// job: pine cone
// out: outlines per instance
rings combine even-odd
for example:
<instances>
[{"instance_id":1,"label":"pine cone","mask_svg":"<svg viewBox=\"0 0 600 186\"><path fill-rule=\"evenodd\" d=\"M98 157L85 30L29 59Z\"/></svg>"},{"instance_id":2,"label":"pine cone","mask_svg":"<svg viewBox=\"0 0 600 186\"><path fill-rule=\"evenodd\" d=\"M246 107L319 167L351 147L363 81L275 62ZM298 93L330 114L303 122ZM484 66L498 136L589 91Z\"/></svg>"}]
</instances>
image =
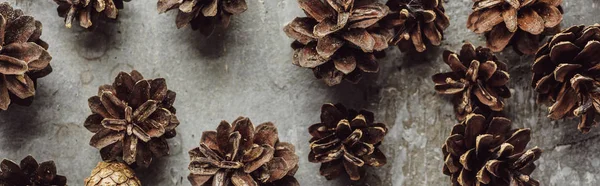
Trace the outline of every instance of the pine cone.
<instances>
[{"instance_id":1,"label":"pine cone","mask_svg":"<svg viewBox=\"0 0 600 186\"><path fill-rule=\"evenodd\" d=\"M251 121L247 118L243 117L239 117L230 125L227 121L222 121L215 131L204 131L201 138L200 146L189 151L191 162L189 166L190 173L188 179L193 186L212 185L280 185L278 183L284 183L291 185L298 184L295 179L289 177L293 176L298 168L299 159L295 152L294 146L288 143L283 142L279 142L277 129L274 124L269 122L258 125L255 129Z\"/></svg>"},{"instance_id":2,"label":"pine cone","mask_svg":"<svg viewBox=\"0 0 600 186\"><path fill-rule=\"evenodd\" d=\"M600 112L598 103L600 103L600 83L596 76L600 71L597 66L598 62L597 59L600 52L600 45L599 38L595 35L600 35L600 25L596 24L591 26L586 27L582 25L569 28L557 34L539 49L536 55L536 59L532 68L533 74L532 85L538 94L538 102L553 103L550 108L548 117L555 120L577 116L581 118L578 128L585 133L589 132L593 126L597 125L593 118Z\"/></svg>"},{"instance_id":3,"label":"pine cone","mask_svg":"<svg viewBox=\"0 0 600 186\"><path fill-rule=\"evenodd\" d=\"M179 9L176 21L177 28L182 28L190 24L193 30L199 30L202 34L207 36L211 34L219 23L223 28L227 28L230 22L231 15L239 15L247 10L247 5L245 0L170 0L158 0L157 6L160 13L163 13L172 9Z\"/></svg>"},{"instance_id":4,"label":"pine cone","mask_svg":"<svg viewBox=\"0 0 600 186\"><path fill-rule=\"evenodd\" d=\"M67 180L65 176L57 175L57 170L55 165L53 161L44 162L40 164L31 156L28 156L22 160L21 159L20 165L10 160L4 159L0 164L0 185L5 186L66 186Z\"/></svg>"},{"instance_id":5,"label":"pine cone","mask_svg":"<svg viewBox=\"0 0 600 186\"><path fill-rule=\"evenodd\" d=\"M390 30L379 27L378 22L390 12L388 7L377 2L355 0L322 2L321 0L299 0L300 6L309 17L298 17L284 27L285 34L296 40L292 46L294 49L293 64L312 69L316 77L324 80L327 85L331 86L339 84L343 78L355 84L361 79L364 73L376 73L380 69L373 52L382 51L388 47L388 42L394 34Z\"/></svg>"},{"instance_id":6,"label":"pine cone","mask_svg":"<svg viewBox=\"0 0 600 186\"><path fill-rule=\"evenodd\" d=\"M42 24L31 16L27 16L19 9L13 9L8 3L4 2L0 4L0 61L2 68L0 68L0 85L0 110L7 110L11 102L27 106L32 103L35 92L37 79L45 76L52 72L52 68L49 64L52 58L48 52L48 44L40 39L42 32Z\"/></svg>"},{"instance_id":7,"label":"pine cone","mask_svg":"<svg viewBox=\"0 0 600 186\"><path fill-rule=\"evenodd\" d=\"M483 115L475 114L471 114L467 116L466 120L454 126L451 133L442 148L445 162L443 169L443 173L450 176L452 181L453 185L469 186L476 185L508 185L535 186L540 185L538 181L529 177L536 167L534 163L540 157L542 152L540 148L536 147L532 149L526 150L526 146L530 140L530 135L531 131L528 129L511 129L511 121L503 117L495 117L486 119Z\"/></svg>"},{"instance_id":8,"label":"pine cone","mask_svg":"<svg viewBox=\"0 0 600 186\"><path fill-rule=\"evenodd\" d=\"M436 46L440 45L443 38L443 32L450 25L449 18L445 13L445 10L443 4L443 0L389 0L386 5L390 7L392 13L389 14L384 20L382 24L384 27L393 28L395 29L396 33L391 43L398 46L400 50L404 52L411 51L424 52L429 44Z\"/></svg>"},{"instance_id":9,"label":"pine cone","mask_svg":"<svg viewBox=\"0 0 600 186\"><path fill-rule=\"evenodd\" d=\"M475 33L485 33L487 40L487 46L495 52L499 52L509 45L513 45L515 51L525 54L534 54L544 36L550 34L555 30L558 30L563 17L563 11L561 6L562 0L474 0L473 11L469 16L467 23L467 27Z\"/></svg>"},{"instance_id":10,"label":"pine cone","mask_svg":"<svg viewBox=\"0 0 600 186\"><path fill-rule=\"evenodd\" d=\"M503 99L511 96L510 91L506 85L509 80L509 76L506 64L498 60L489 48L478 47L476 50L472 44L466 43L463 46L459 54L449 51L443 53L444 62L452 69L452 72L435 74L432 78L435 84L436 91L440 94L447 94L454 95L454 103L457 119L461 121L464 120L465 116L473 112L474 110L479 109L484 113L488 113L502 111L504 106Z\"/></svg>"},{"instance_id":11,"label":"pine cone","mask_svg":"<svg viewBox=\"0 0 600 186\"><path fill-rule=\"evenodd\" d=\"M374 114L368 111L362 110L358 112L352 109L348 110L341 104L324 104L321 109L321 123L313 124L308 129L312 137L310 144L311 151L308 158L310 162L317 163L322 163L319 172L329 180L334 179L344 172L348 174L351 180L359 180L364 173L366 166L380 167L386 164L386 157L378 148L387 132L387 126L382 123L374 123Z\"/></svg>"},{"instance_id":12,"label":"pine cone","mask_svg":"<svg viewBox=\"0 0 600 186\"><path fill-rule=\"evenodd\" d=\"M98 20L103 18L116 19L118 15L118 9L124 9L124 0L54 0L59 6L57 9L59 16L65 18L65 26L71 29L73 20L78 19L80 26L86 28L90 28L93 24L93 22L97 22Z\"/></svg>"},{"instance_id":13,"label":"pine cone","mask_svg":"<svg viewBox=\"0 0 600 186\"><path fill-rule=\"evenodd\" d=\"M84 180L86 186L141 186L141 182L139 180L135 175L134 171L130 169L127 165L119 162L99 162L97 166L92 171L90 176Z\"/></svg>"},{"instance_id":14,"label":"pine cone","mask_svg":"<svg viewBox=\"0 0 600 186\"><path fill-rule=\"evenodd\" d=\"M120 158L130 165L136 162L138 166L148 167L152 160L169 154L169 148L166 139L174 137L176 133L175 129L179 124L173 105L176 94L167 88L165 79L144 79L140 73L134 70L130 74L123 72L119 73L112 85L104 85L99 88L98 96L94 96L88 99L89 106L93 114L87 118L84 125L87 129L95 134L90 141L90 145L99 149L104 160L116 160Z\"/></svg>"}]
</instances>

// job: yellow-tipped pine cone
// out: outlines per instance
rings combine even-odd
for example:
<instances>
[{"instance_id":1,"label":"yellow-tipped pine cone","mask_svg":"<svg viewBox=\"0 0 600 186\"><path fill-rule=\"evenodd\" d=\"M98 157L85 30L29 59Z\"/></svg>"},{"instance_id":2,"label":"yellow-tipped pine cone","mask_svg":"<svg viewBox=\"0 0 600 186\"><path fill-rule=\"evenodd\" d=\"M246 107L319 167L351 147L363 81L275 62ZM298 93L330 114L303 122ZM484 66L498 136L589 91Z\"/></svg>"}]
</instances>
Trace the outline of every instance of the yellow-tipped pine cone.
<instances>
[{"instance_id":1,"label":"yellow-tipped pine cone","mask_svg":"<svg viewBox=\"0 0 600 186\"><path fill-rule=\"evenodd\" d=\"M139 179L135 176L134 172L126 165L122 163L116 162L100 162L96 167L91 173L90 177L85 179L85 186L141 186Z\"/></svg>"}]
</instances>

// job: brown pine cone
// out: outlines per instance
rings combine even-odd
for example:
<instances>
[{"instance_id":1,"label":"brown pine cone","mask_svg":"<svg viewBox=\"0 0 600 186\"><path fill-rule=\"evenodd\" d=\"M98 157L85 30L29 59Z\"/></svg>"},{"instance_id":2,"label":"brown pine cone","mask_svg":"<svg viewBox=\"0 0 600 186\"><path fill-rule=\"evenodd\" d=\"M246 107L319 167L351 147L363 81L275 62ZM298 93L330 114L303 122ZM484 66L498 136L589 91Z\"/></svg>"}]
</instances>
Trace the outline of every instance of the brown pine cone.
<instances>
[{"instance_id":1,"label":"brown pine cone","mask_svg":"<svg viewBox=\"0 0 600 186\"><path fill-rule=\"evenodd\" d=\"M251 121L245 117L239 117L230 125L227 121L222 121L215 131L204 131L201 138L200 146L189 151L191 162L189 166L190 173L188 179L193 186L211 185L249 185L253 186L260 185L264 186L269 185L279 185L278 182L287 185L298 185L296 180L292 178L298 168L299 159L295 152L294 146L288 143L283 142L279 142L277 129L273 123L268 122L259 125L255 128Z\"/></svg>"},{"instance_id":2,"label":"brown pine cone","mask_svg":"<svg viewBox=\"0 0 600 186\"><path fill-rule=\"evenodd\" d=\"M538 94L538 102L551 103L548 117L555 120L577 116L581 118L578 129L586 134L589 130L598 123L593 119L600 113L600 88L600 83L597 75L600 71L597 59L600 52L600 38L596 35L600 35L600 25L596 24L591 26L574 26L563 31L557 34L538 50L535 61L532 68L533 74L532 85Z\"/></svg>"},{"instance_id":3,"label":"brown pine cone","mask_svg":"<svg viewBox=\"0 0 600 186\"><path fill-rule=\"evenodd\" d=\"M80 26L86 28L90 28L93 24L95 22L102 18L116 19L118 15L118 9L124 9L124 0L54 0L59 6L57 9L59 16L65 18L65 26L70 29L74 20L78 18Z\"/></svg>"},{"instance_id":4,"label":"brown pine cone","mask_svg":"<svg viewBox=\"0 0 600 186\"><path fill-rule=\"evenodd\" d=\"M42 32L42 24L30 16L24 15L20 9L13 9L9 3L4 2L0 4L0 67L0 82L0 100L0 110L7 110L9 106L12 102L27 106L31 104L34 98L37 79L45 76L52 72L52 68L49 63L53 59L48 52L48 44L40 39Z\"/></svg>"},{"instance_id":5,"label":"brown pine cone","mask_svg":"<svg viewBox=\"0 0 600 186\"><path fill-rule=\"evenodd\" d=\"M308 158L310 162L317 163L322 163L320 169L320 174L324 176L329 180L337 178L340 174L347 173L351 180L359 180L364 173L366 166L379 167L386 164L386 157L378 148L387 133L387 126L382 123L374 123L374 114L368 111L362 110L358 112L352 109L348 110L342 104L324 104L321 109L321 122L310 126L308 130L312 137L310 144L311 151Z\"/></svg>"},{"instance_id":6,"label":"brown pine cone","mask_svg":"<svg viewBox=\"0 0 600 186\"><path fill-rule=\"evenodd\" d=\"M169 148L166 139L174 137L176 133L175 129L179 124L173 105L176 96L175 92L168 90L165 79L160 78L154 79L144 79L140 73L134 70L130 74L123 72L119 73L112 85L104 85L99 88L98 96L94 96L88 99L89 106L93 114L87 117L84 125L87 129L95 134L90 141L90 145L99 149L103 160L114 160L121 159L130 165L137 162L138 166L148 167L152 160L169 154Z\"/></svg>"},{"instance_id":7,"label":"brown pine cone","mask_svg":"<svg viewBox=\"0 0 600 186\"><path fill-rule=\"evenodd\" d=\"M127 165L119 162L99 162L97 166L92 170L90 177L86 178L84 181L85 186L141 186L141 182L139 180L135 175L134 171L130 169Z\"/></svg>"},{"instance_id":8,"label":"brown pine cone","mask_svg":"<svg viewBox=\"0 0 600 186\"><path fill-rule=\"evenodd\" d=\"M475 48L470 42L463 45L459 54L446 50L443 54L444 62L453 70L450 72L435 74L432 78L435 84L435 90L440 94L447 94L454 95L454 104L457 120L462 121L469 114L474 112L476 109L480 109L482 113L488 113L502 111L504 107L503 99L511 96L510 91L506 85L509 80L509 75L507 71L507 65L497 59L490 49L481 47Z\"/></svg>"},{"instance_id":9,"label":"brown pine cone","mask_svg":"<svg viewBox=\"0 0 600 186\"><path fill-rule=\"evenodd\" d=\"M27 156L18 164L10 160L4 159L0 164L0 185L5 186L66 186L67 180L66 176L57 175L57 170L55 165L53 161L44 162L40 164L31 156Z\"/></svg>"},{"instance_id":10,"label":"brown pine cone","mask_svg":"<svg viewBox=\"0 0 600 186\"><path fill-rule=\"evenodd\" d=\"M396 33L391 43L398 46L400 50L404 52L411 51L424 52L429 44L435 46L439 46L443 37L443 32L450 25L449 18L445 13L445 10L443 4L443 0L389 0L386 5L391 8L391 13L384 19L382 26L394 29Z\"/></svg>"},{"instance_id":11,"label":"brown pine cone","mask_svg":"<svg viewBox=\"0 0 600 186\"><path fill-rule=\"evenodd\" d=\"M182 28L190 24L193 30L200 30L201 33L206 36L210 35L217 26L220 25L224 28L228 27L232 15L239 15L247 10L247 5L245 0L158 0L157 5L159 13L163 13L172 9L179 9L176 21L177 28Z\"/></svg>"},{"instance_id":12,"label":"brown pine cone","mask_svg":"<svg viewBox=\"0 0 600 186\"><path fill-rule=\"evenodd\" d=\"M530 177L531 173L535 170L536 166L533 162L540 158L542 152L540 148L536 147L532 149L526 150L526 146L530 140L530 129L511 129L511 121L503 117L495 117L486 119L483 115L475 114L471 114L467 116L466 120L454 126L451 133L442 148L445 162L443 169L443 173L451 177L452 184L461 186L484 185L506 185L535 186L540 185L538 181Z\"/></svg>"},{"instance_id":13,"label":"brown pine cone","mask_svg":"<svg viewBox=\"0 0 600 186\"><path fill-rule=\"evenodd\" d=\"M331 86L339 84L343 78L355 84L361 79L364 73L376 73L380 69L373 52L382 51L388 47L388 41L392 38L393 34L390 29L381 28L378 23L390 11L387 6L376 2L355 0L341 1L299 0L300 6L309 17L298 17L284 27L285 34L296 40L292 46L294 49L293 64L312 69L316 77L324 80L327 85Z\"/></svg>"},{"instance_id":14,"label":"brown pine cone","mask_svg":"<svg viewBox=\"0 0 600 186\"><path fill-rule=\"evenodd\" d=\"M474 0L473 11L469 16L467 23L467 27L475 33L485 33L487 40L487 46L495 52L501 52L507 45L512 45L515 51L525 54L534 54L539 47L539 43L544 37L559 29L563 16L563 11L561 6L562 0Z\"/></svg>"}]
</instances>

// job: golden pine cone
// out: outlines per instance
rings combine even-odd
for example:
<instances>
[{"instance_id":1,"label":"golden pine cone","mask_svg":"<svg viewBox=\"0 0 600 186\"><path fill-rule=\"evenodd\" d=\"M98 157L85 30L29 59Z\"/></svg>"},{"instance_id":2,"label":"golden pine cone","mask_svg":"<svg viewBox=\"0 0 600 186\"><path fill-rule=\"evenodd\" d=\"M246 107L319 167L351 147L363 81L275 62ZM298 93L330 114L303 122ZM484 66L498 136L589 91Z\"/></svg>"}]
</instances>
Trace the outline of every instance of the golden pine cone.
<instances>
[{"instance_id":1,"label":"golden pine cone","mask_svg":"<svg viewBox=\"0 0 600 186\"><path fill-rule=\"evenodd\" d=\"M125 164L118 162L99 162L95 169L92 172L90 176L84 180L85 186L141 186L141 183L132 170Z\"/></svg>"}]
</instances>

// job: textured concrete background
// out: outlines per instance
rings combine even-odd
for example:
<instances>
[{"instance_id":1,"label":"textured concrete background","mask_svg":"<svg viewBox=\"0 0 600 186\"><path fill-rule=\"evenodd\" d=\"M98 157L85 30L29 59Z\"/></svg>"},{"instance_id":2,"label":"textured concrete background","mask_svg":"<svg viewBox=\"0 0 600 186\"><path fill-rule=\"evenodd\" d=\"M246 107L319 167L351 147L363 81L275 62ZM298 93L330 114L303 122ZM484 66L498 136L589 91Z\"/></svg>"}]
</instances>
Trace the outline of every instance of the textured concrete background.
<instances>
[{"instance_id":1,"label":"textured concrete background","mask_svg":"<svg viewBox=\"0 0 600 186\"><path fill-rule=\"evenodd\" d=\"M443 49L458 50L465 40L481 46L485 39L466 30L466 18L473 0L451 0L446 4L447 12L451 18L451 26L445 33L443 45L424 54L407 56L399 53L397 49L390 49L386 58L379 60L382 66L380 74L371 76L358 85L343 84L335 87L328 87L313 77L311 71L292 66L290 41L281 30L284 25L302 13L295 0L248 0L249 10L233 19L230 31L207 38L189 29L176 30L173 12L159 15L156 10L156 0L134 0L126 5L117 22L104 25L95 32L87 32L79 28L67 29L63 27L63 19L58 17L53 0L8 0L11 4L36 17L44 26L43 38L50 44L54 73L40 80L34 105L30 107L12 106L9 111L0 113L0 157L18 161L30 153L40 161L54 159L59 173L67 176L71 185L82 185L84 179L100 159L98 151L87 144L92 135L82 125L89 112L86 99L95 94L98 86L112 82L117 72L137 69L149 78L166 77L169 88L177 92L176 106L181 123L178 136L170 141L172 155L154 162L151 168L137 171L145 185L190 185L186 179L188 159L187 151L197 145L202 131L215 129L220 120L232 121L239 115L248 116L256 124L270 120L278 125L281 139L295 144L301 160L297 177L302 185L348 185L343 181L328 181L317 173L319 165L307 162L309 136L306 127L319 121L320 104L327 102L340 102L355 108L365 108L376 112L377 120L388 124L391 131L381 147L388 157L388 164L371 172L366 181L370 185L448 185L450 179L441 173L442 157L440 148L455 121L449 97L435 95L430 76L436 73L450 70L440 59ZM535 105L535 95L529 86L531 57L521 57L509 50L499 55L510 64L512 98L508 100L507 109L516 126L533 128L531 147L538 146L545 150L534 176L545 185L598 185L600 169L600 128L584 135L576 130L576 120L552 121L546 118L546 106ZM579 24L592 24L599 19L597 0L565 0L563 5L566 12L563 27Z\"/></svg>"}]
</instances>

